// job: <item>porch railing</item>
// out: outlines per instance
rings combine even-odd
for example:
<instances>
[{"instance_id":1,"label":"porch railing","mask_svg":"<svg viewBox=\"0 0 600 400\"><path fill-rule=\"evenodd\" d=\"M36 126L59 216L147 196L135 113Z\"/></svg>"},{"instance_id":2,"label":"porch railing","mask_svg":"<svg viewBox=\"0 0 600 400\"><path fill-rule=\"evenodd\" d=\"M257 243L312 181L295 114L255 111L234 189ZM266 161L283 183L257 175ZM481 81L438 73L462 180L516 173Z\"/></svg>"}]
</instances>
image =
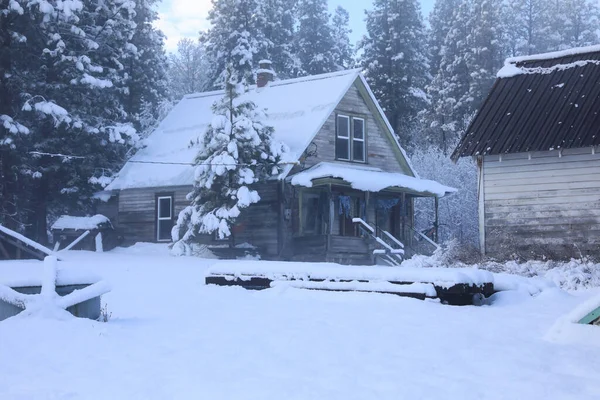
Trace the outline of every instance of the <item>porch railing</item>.
<instances>
[{"instance_id":1,"label":"porch railing","mask_svg":"<svg viewBox=\"0 0 600 400\"><path fill-rule=\"evenodd\" d=\"M404 244L387 231L380 228L372 226L361 218L353 218L352 222L358 225L359 231L374 240L381 248L374 249L373 254L381 259L389 265L398 267L403 260L404 250Z\"/></svg>"}]
</instances>

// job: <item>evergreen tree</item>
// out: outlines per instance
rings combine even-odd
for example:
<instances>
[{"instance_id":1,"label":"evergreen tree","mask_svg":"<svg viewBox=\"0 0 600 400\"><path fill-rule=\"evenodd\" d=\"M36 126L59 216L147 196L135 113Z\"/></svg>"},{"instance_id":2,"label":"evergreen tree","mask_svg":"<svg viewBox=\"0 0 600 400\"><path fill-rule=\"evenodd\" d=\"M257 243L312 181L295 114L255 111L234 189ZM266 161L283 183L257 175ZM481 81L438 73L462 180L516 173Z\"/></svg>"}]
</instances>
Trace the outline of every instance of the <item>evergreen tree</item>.
<instances>
[{"instance_id":1,"label":"evergreen tree","mask_svg":"<svg viewBox=\"0 0 600 400\"><path fill-rule=\"evenodd\" d=\"M158 15L154 8L157 0L136 0L133 18L135 25L132 36L127 47L131 51L124 60L122 73L124 77L124 111L133 119L136 129L142 131L147 125L154 125L147 119L151 116L155 121L158 116L157 110L161 104L167 97L167 60L163 46L164 35L152 25L158 19Z\"/></svg>"},{"instance_id":2,"label":"evergreen tree","mask_svg":"<svg viewBox=\"0 0 600 400\"><path fill-rule=\"evenodd\" d=\"M204 51L202 47L199 43L185 37L177 43L177 52L169 55L169 84L172 98L177 101L187 94L201 92L207 90L212 86L207 75L209 64Z\"/></svg>"},{"instance_id":3,"label":"evergreen tree","mask_svg":"<svg viewBox=\"0 0 600 400\"><path fill-rule=\"evenodd\" d=\"M508 49L507 56L528 55L547 51L551 47L550 40L550 15L548 11L548 4L547 0L507 0L507 6L504 13L503 24L505 26Z\"/></svg>"},{"instance_id":4,"label":"evergreen tree","mask_svg":"<svg viewBox=\"0 0 600 400\"><path fill-rule=\"evenodd\" d=\"M430 28L428 41L430 60L430 71L432 76L435 76L439 68L442 59L443 51L443 43L452 26L452 22L453 14L460 0L436 0L434 7L429 16L429 20Z\"/></svg>"},{"instance_id":5,"label":"evergreen tree","mask_svg":"<svg viewBox=\"0 0 600 400\"><path fill-rule=\"evenodd\" d=\"M46 241L48 215L57 212L87 210L90 204L94 183L104 182L110 171L119 167L128 147L134 144L137 136L122 105L123 87L123 63L135 27L133 3L110 1L99 3L72 1L50 1L40 2L11 0L4 3L0 16L1 57L0 110L0 157L2 189L0 219L14 227L27 226L27 234L42 242Z\"/></svg>"},{"instance_id":6,"label":"evergreen tree","mask_svg":"<svg viewBox=\"0 0 600 400\"><path fill-rule=\"evenodd\" d=\"M329 15L328 11L327 0L299 0L298 11L299 26L298 27L296 49L300 65L300 75L313 75L336 71L336 60L334 48L334 40L329 22Z\"/></svg>"},{"instance_id":7,"label":"evergreen tree","mask_svg":"<svg viewBox=\"0 0 600 400\"><path fill-rule=\"evenodd\" d=\"M352 67L354 63L353 50L353 46L351 45L349 36L352 31L349 27L349 12L339 5L336 9L332 18L332 33L334 46L335 62L338 69L347 69Z\"/></svg>"},{"instance_id":8,"label":"evergreen tree","mask_svg":"<svg viewBox=\"0 0 600 400\"><path fill-rule=\"evenodd\" d=\"M561 48L567 48L587 46L599 43L598 29L599 13L598 3L588 0L564 0L564 19L563 30L561 36Z\"/></svg>"},{"instance_id":9,"label":"evergreen tree","mask_svg":"<svg viewBox=\"0 0 600 400\"><path fill-rule=\"evenodd\" d=\"M294 26L295 22L294 13L296 6L297 0L264 0L259 3L260 7L260 11L263 16L264 25L263 30L267 47L264 54L258 54L263 59L267 59L271 61L274 70L279 78L289 78L293 76L298 67L293 45L294 41Z\"/></svg>"},{"instance_id":10,"label":"evergreen tree","mask_svg":"<svg viewBox=\"0 0 600 400\"><path fill-rule=\"evenodd\" d=\"M212 79L214 88L225 88L227 76L223 75L227 65L233 65L240 79L248 84L252 84L255 80L254 71L259 60L267 56L268 52L268 44L265 34L266 21L261 11L259 0L213 0L213 7L209 12L208 19L211 24L210 30L200 36L200 41L205 48L211 67L210 75Z\"/></svg>"},{"instance_id":11,"label":"evergreen tree","mask_svg":"<svg viewBox=\"0 0 600 400\"><path fill-rule=\"evenodd\" d=\"M173 241L177 242L175 247L177 252L184 252L197 235L216 233L221 239L231 236L231 228L243 209L259 201L260 197L257 191L251 188L252 185L277 175L282 171L279 165L282 154L287 150L283 144L272 140L273 128L265 124L265 111L258 109L256 105L242 97L244 86L238 79L234 67L229 65L226 74L227 78L224 97L213 105L214 120L209 126L202 139L202 147L195 161L196 165L194 188L188 195L191 205L183 209L173 230Z\"/></svg>"},{"instance_id":12,"label":"evergreen tree","mask_svg":"<svg viewBox=\"0 0 600 400\"><path fill-rule=\"evenodd\" d=\"M408 135L416 121L417 113L428 103L423 89L428 81L428 67L425 44L426 38L418 0L375 0L373 10L367 11L367 34L361 42L363 52L361 63L365 71L366 78L383 108L395 131L403 140L410 141Z\"/></svg>"}]
</instances>

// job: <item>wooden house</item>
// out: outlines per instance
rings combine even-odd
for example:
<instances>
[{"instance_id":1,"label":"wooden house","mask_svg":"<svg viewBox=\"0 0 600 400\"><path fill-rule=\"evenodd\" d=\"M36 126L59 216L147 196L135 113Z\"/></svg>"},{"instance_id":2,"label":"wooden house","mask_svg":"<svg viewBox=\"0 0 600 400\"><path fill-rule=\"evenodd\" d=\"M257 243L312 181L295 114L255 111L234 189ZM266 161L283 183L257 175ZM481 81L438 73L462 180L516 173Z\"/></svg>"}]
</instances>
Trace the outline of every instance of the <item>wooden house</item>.
<instances>
[{"instance_id":1,"label":"wooden house","mask_svg":"<svg viewBox=\"0 0 600 400\"><path fill-rule=\"evenodd\" d=\"M374 252L392 263L402 254L402 245L410 253L413 237L413 198L421 196L440 197L454 190L438 183L418 178L377 101L360 71L354 70L273 82L263 67L267 76L259 76L259 87L252 87L244 96L266 110L269 124L275 128L274 139L282 141L290 148L293 163L287 164L280 178L256 186L262 200L245 210L233 230L233 246L240 248L256 247L263 259L278 259L370 264L375 263ZM147 139L147 146L139 151L123 168L116 179L107 188L108 200L99 211L111 218L114 225L127 242L142 241L171 242L171 229L181 209L190 204L186 197L193 184L194 169L191 164L199 150L196 144L212 119L211 106L224 92L216 91L185 96ZM232 242L206 237L205 242L214 248L227 247Z\"/></svg>"},{"instance_id":2,"label":"wooden house","mask_svg":"<svg viewBox=\"0 0 600 400\"><path fill-rule=\"evenodd\" d=\"M600 155L596 151L600 142L600 45L552 53L508 59L486 100L470 125L452 157L475 156L479 167L479 208L480 240L482 252L493 257L504 258L516 255L523 257L545 257L559 259L600 254Z\"/></svg>"}]
</instances>

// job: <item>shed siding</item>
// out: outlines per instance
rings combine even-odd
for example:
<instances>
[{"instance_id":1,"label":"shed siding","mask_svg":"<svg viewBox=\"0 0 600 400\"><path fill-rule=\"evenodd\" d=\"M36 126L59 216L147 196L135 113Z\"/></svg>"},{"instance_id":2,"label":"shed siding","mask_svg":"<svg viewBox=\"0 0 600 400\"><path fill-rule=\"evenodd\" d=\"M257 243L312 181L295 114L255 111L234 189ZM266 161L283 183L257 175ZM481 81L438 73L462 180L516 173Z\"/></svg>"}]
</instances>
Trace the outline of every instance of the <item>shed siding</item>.
<instances>
[{"instance_id":1,"label":"shed siding","mask_svg":"<svg viewBox=\"0 0 600 400\"><path fill-rule=\"evenodd\" d=\"M600 155L592 153L592 148L582 148L559 151L508 154L501 156L485 156L483 166L485 250L489 256L506 257L514 253L524 256L545 256L551 258L565 258L591 254L600 255Z\"/></svg>"},{"instance_id":2,"label":"shed siding","mask_svg":"<svg viewBox=\"0 0 600 400\"><path fill-rule=\"evenodd\" d=\"M364 99L356 85L353 85L348 91L313 140L309 150L316 150L316 155L310 156L305 160L304 167L308 168L320 162L326 161L327 162L335 161L335 143L336 113L362 116L366 117L367 147L367 160L366 165L379 168L385 171L410 174L409 171L404 170L400 163L398 162L392 146L397 146L390 141L387 136L381 123L377 121ZM295 168L292 172L292 174L297 172L302 168ZM341 163L346 163L355 164L346 161L338 161Z\"/></svg>"}]
</instances>

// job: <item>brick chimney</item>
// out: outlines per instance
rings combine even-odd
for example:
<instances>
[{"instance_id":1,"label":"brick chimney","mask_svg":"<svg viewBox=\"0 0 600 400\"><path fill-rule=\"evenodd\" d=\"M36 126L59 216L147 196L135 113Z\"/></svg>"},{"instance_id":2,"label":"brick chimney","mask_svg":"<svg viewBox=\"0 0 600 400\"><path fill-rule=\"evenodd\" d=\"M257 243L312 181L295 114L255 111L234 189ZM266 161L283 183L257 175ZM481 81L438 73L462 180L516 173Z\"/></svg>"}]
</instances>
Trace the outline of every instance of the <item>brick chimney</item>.
<instances>
[{"instance_id":1,"label":"brick chimney","mask_svg":"<svg viewBox=\"0 0 600 400\"><path fill-rule=\"evenodd\" d=\"M257 71L257 78L256 80L257 84L257 88L261 88L265 87L268 83L273 81L276 75L272 68L272 62L268 60L260 60L259 63L259 68Z\"/></svg>"}]
</instances>

